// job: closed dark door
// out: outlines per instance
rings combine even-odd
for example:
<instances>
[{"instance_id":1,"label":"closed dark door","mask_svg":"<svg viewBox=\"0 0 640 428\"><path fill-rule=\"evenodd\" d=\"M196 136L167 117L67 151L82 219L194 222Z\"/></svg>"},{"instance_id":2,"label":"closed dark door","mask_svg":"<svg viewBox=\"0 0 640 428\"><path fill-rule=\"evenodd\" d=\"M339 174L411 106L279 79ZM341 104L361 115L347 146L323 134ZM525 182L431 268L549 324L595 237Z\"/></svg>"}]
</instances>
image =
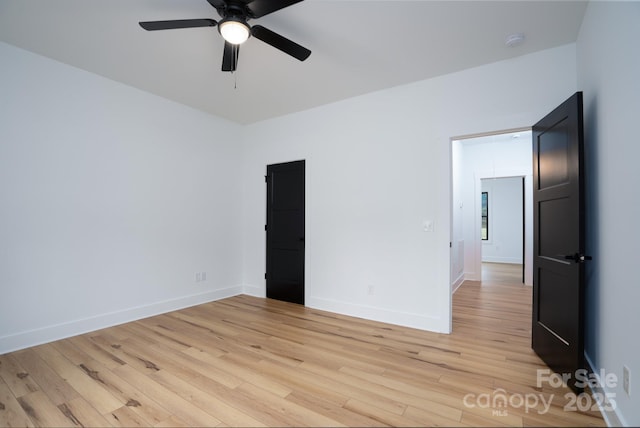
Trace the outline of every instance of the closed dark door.
<instances>
[{"instance_id":1,"label":"closed dark door","mask_svg":"<svg viewBox=\"0 0 640 428\"><path fill-rule=\"evenodd\" d=\"M304 304L305 217L305 161L297 161L288 163L269 165L267 169L267 223L266 227L267 243L267 260L266 285L267 297L294 303Z\"/></svg>"},{"instance_id":2,"label":"closed dark door","mask_svg":"<svg viewBox=\"0 0 640 428\"><path fill-rule=\"evenodd\" d=\"M567 385L576 390L576 370L584 368L584 266L585 232L583 179L583 130L582 93L578 92L533 126L534 234L532 348L555 373L571 375Z\"/></svg>"}]
</instances>

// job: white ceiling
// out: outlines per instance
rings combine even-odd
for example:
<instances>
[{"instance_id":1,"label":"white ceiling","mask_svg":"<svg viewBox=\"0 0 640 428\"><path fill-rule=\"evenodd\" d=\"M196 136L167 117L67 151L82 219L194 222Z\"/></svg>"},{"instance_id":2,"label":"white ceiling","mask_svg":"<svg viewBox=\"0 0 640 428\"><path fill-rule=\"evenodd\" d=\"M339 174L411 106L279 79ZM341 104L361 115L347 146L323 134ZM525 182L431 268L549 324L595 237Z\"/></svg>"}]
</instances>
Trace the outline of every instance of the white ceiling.
<instances>
[{"instance_id":1,"label":"white ceiling","mask_svg":"<svg viewBox=\"0 0 640 428\"><path fill-rule=\"evenodd\" d=\"M577 37L586 6L585 1L457 1L307 0L254 21L310 49L313 53L307 61L300 62L253 38L242 45L237 73L220 72L223 42L215 27L146 32L138 26L138 21L201 18L219 19L216 10L204 0L0 0L0 40L19 47L242 124L250 123L311 108L350 97L574 42ZM506 35L520 31L526 35L525 43L515 48L505 46Z\"/></svg>"}]
</instances>

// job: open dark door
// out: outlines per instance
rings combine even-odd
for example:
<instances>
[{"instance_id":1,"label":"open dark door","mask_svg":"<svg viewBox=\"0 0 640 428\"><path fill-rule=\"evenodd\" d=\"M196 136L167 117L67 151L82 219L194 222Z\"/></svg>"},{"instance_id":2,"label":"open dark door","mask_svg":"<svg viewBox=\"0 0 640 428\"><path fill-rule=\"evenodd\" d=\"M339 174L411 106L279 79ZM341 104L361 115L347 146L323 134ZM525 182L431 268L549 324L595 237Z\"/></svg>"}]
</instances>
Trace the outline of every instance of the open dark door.
<instances>
[{"instance_id":1,"label":"open dark door","mask_svg":"<svg viewBox=\"0 0 640 428\"><path fill-rule=\"evenodd\" d=\"M266 261L266 297L304 305L305 220L305 160L287 163L270 165L267 168L267 219L266 232L267 236Z\"/></svg>"},{"instance_id":2,"label":"open dark door","mask_svg":"<svg viewBox=\"0 0 640 428\"><path fill-rule=\"evenodd\" d=\"M567 385L576 390L576 370L584 368L584 267L585 233L583 177L583 128L582 93L578 92L533 126L534 235L532 348L554 372L571 375Z\"/></svg>"}]
</instances>

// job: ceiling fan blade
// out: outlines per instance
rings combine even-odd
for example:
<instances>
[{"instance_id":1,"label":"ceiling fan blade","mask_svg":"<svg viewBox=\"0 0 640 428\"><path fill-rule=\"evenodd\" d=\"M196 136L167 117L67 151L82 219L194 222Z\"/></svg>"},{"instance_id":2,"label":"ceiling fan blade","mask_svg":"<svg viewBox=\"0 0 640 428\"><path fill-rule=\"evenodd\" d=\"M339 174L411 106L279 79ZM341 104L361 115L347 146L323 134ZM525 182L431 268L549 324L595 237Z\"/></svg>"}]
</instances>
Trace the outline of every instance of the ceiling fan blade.
<instances>
[{"instance_id":1,"label":"ceiling fan blade","mask_svg":"<svg viewBox=\"0 0 640 428\"><path fill-rule=\"evenodd\" d=\"M258 18L292 5L299 2L304 0L250 0L246 2L249 9L252 13L252 18Z\"/></svg>"},{"instance_id":2,"label":"ceiling fan blade","mask_svg":"<svg viewBox=\"0 0 640 428\"><path fill-rule=\"evenodd\" d=\"M148 31L175 29L185 28L204 27L213 26L217 25L217 21L210 19L186 19L182 20L153 21L143 22L139 22L139 25L144 29Z\"/></svg>"},{"instance_id":3,"label":"ceiling fan blade","mask_svg":"<svg viewBox=\"0 0 640 428\"><path fill-rule=\"evenodd\" d=\"M258 39L301 61L303 61L309 57L311 53L310 50L266 28L260 25L254 25L251 29L251 34Z\"/></svg>"},{"instance_id":4,"label":"ceiling fan blade","mask_svg":"<svg viewBox=\"0 0 640 428\"><path fill-rule=\"evenodd\" d=\"M234 45L225 41L222 66L222 71L234 72L236 70L237 66L240 45Z\"/></svg>"}]
</instances>

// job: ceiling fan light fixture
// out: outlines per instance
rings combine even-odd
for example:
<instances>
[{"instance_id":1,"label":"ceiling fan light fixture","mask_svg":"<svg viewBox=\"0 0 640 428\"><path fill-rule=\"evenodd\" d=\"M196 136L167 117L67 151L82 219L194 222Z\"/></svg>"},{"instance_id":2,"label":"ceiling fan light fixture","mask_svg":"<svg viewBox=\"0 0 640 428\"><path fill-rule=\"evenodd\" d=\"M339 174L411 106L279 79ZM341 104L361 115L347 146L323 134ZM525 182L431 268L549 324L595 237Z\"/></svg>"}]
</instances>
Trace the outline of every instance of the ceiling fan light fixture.
<instances>
[{"instance_id":1,"label":"ceiling fan light fixture","mask_svg":"<svg viewBox=\"0 0 640 428\"><path fill-rule=\"evenodd\" d=\"M229 17L223 20L219 24L219 32L226 41L232 44L237 45L244 43L249 38L250 32L249 26L241 19Z\"/></svg>"}]
</instances>

